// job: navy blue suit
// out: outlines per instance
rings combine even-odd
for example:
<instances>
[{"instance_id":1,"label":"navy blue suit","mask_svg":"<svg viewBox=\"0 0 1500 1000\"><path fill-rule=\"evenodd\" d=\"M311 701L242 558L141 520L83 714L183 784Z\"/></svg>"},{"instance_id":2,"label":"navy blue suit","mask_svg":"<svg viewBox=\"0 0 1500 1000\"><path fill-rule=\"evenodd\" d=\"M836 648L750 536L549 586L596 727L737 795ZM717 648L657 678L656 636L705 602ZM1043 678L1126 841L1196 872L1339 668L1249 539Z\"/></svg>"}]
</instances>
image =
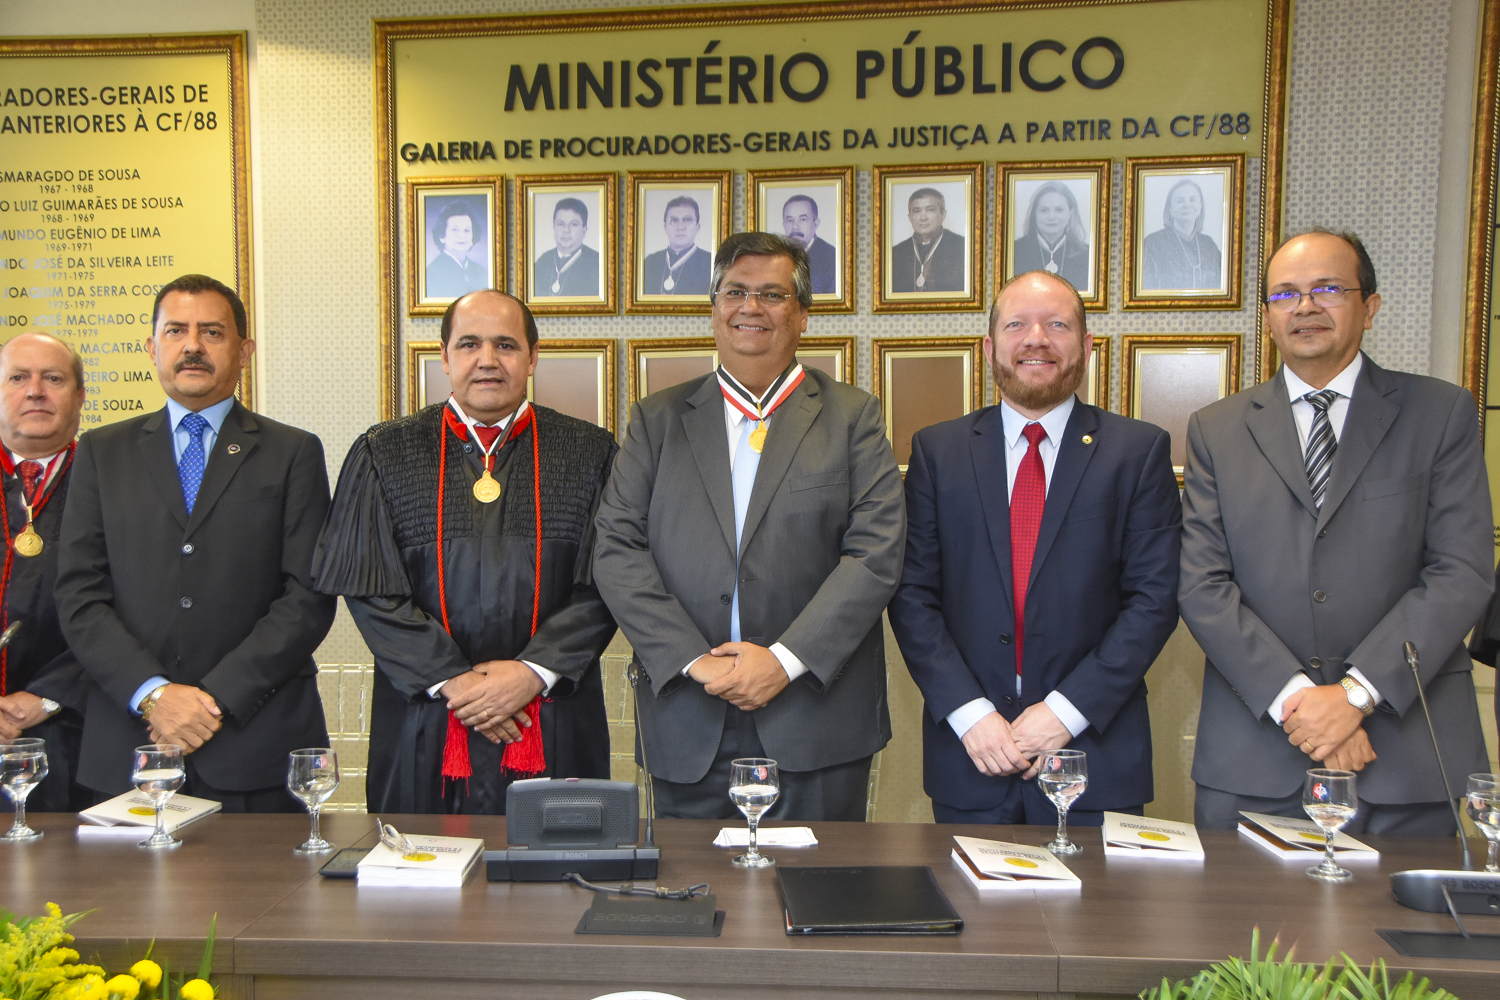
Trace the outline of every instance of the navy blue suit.
<instances>
[{"instance_id":1,"label":"navy blue suit","mask_svg":"<svg viewBox=\"0 0 1500 1000\"><path fill-rule=\"evenodd\" d=\"M904 575L888 612L907 666L924 696L924 789L936 803L964 810L989 810L1016 793L1017 776L986 776L977 769L945 716L976 698L987 697L1008 722L1056 689L1091 723L1069 746L1088 753L1089 786L1073 806L1080 811L1139 807L1153 798L1151 741L1144 675L1176 626L1181 510L1166 431L1077 401L1069 418L1051 475L1027 596L1021 698L1016 697L1012 569L1005 441L1000 406L989 407L916 433L906 480L908 533Z\"/></svg>"}]
</instances>

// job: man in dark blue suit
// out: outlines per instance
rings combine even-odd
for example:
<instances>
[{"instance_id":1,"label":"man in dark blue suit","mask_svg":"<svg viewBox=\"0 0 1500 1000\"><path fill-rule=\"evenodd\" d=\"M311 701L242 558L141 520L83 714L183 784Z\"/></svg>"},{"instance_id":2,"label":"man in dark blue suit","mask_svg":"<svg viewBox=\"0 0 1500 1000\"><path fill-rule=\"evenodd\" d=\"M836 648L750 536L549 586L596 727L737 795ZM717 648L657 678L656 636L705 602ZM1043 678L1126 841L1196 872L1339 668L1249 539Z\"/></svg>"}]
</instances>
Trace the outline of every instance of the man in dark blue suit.
<instances>
[{"instance_id":1,"label":"man in dark blue suit","mask_svg":"<svg viewBox=\"0 0 1500 1000\"><path fill-rule=\"evenodd\" d=\"M1067 746L1087 752L1090 784L1069 814L1074 824L1100 825L1103 810L1139 813L1153 796L1150 730L1144 675L1175 628L1181 512L1167 433L1155 426L1113 414L1076 399L1092 349L1082 301L1066 280L1040 270L1018 276L1004 287L992 307L984 346L1002 403L916 433L906 480L908 535L904 576L888 611L908 668L924 696L924 785L939 823L1055 823L1057 813L1033 783L1038 753Z\"/></svg>"}]
</instances>

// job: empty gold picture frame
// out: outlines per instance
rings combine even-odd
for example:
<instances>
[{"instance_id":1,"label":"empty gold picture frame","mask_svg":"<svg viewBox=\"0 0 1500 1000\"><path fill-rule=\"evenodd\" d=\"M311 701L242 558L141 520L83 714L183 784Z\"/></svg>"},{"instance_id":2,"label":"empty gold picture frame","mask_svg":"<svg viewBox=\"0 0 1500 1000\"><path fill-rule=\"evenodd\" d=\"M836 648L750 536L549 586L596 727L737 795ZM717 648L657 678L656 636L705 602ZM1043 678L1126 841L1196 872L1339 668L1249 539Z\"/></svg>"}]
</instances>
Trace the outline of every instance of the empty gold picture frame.
<instances>
[{"instance_id":1,"label":"empty gold picture frame","mask_svg":"<svg viewBox=\"0 0 1500 1000\"><path fill-rule=\"evenodd\" d=\"M806 368L816 368L838 381L855 384L855 343L853 337L811 337L803 336L796 353L797 360Z\"/></svg>"},{"instance_id":2,"label":"empty gold picture frame","mask_svg":"<svg viewBox=\"0 0 1500 1000\"><path fill-rule=\"evenodd\" d=\"M1123 259L1123 309L1130 310L1240 309L1242 304L1242 258L1245 155L1160 158L1134 158L1126 160Z\"/></svg>"},{"instance_id":3,"label":"empty gold picture frame","mask_svg":"<svg viewBox=\"0 0 1500 1000\"><path fill-rule=\"evenodd\" d=\"M1080 394L1085 401L1106 410L1110 410L1112 340L1106 335L1095 335L1093 342L1093 348L1084 382L1080 389Z\"/></svg>"},{"instance_id":4,"label":"empty gold picture frame","mask_svg":"<svg viewBox=\"0 0 1500 1000\"><path fill-rule=\"evenodd\" d=\"M746 173L747 230L773 232L802 242L808 249L813 295L812 313L854 313L855 258L854 249L854 171L852 167L824 169L814 168L750 171Z\"/></svg>"},{"instance_id":5,"label":"empty gold picture frame","mask_svg":"<svg viewBox=\"0 0 1500 1000\"><path fill-rule=\"evenodd\" d=\"M517 208L516 271L521 297L535 315L612 315L618 311L615 218L617 199L617 174L599 174L518 176L515 183Z\"/></svg>"},{"instance_id":6,"label":"empty gold picture frame","mask_svg":"<svg viewBox=\"0 0 1500 1000\"><path fill-rule=\"evenodd\" d=\"M1018 274L1033 270L1047 270L1061 275L1075 287L1089 310L1107 311L1109 276L1108 268L1112 160L1105 159L1044 162L1001 163L997 165L996 256L996 288Z\"/></svg>"},{"instance_id":7,"label":"empty gold picture frame","mask_svg":"<svg viewBox=\"0 0 1500 1000\"><path fill-rule=\"evenodd\" d=\"M1186 335L1128 335L1123 338L1121 367L1122 413L1160 426L1170 434L1173 465L1180 484L1186 460L1188 420L1194 412L1239 390L1241 337L1235 334Z\"/></svg>"},{"instance_id":8,"label":"empty gold picture frame","mask_svg":"<svg viewBox=\"0 0 1500 1000\"><path fill-rule=\"evenodd\" d=\"M714 372L719 362L713 337L627 340L627 407L653 392Z\"/></svg>"},{"instance_id":9,"label":"empty gold picture frame","mask_svg":"<svg viewBox=\"0 0 1500 1000\"><path fill-rule=\"evenodd\" d=\"M596 424L614 433L616 429L615 389L617 376L617 343L612 339L539 339L538 344L538 366L527 387L527 398L536 403ZM407 386L405 413L414 413L430 404L446 401L452 387L442 367L441 341L411 341L406 343Z\"/></svg>"},{"instance_id":10,"label":"empty gold picture frame","mask_svg":"<svg viewBox=\"0 0 1500 1000\"><path fill-rule=\"evenodd\" d=\"M626 314L709 314L711 305L708 294L713 258L721 242L728 236L731 219L732 177L729 171L628 172L626 176Z\"/></svg>"},{"instance_id":11,"label":"empty gold picture frame","mask_svg":"<svg viewBox=\"0 0 1500 1000\"><path fill-rule=\"evenodd\" d=\"M871 340L875 391L882 404L887 432L903 475L910 460L912 435L924 427L965 415L983 404L983 374L982 337L878 338Z\"/></svg>"},{"instance_id":12,"label":"empty gold picture frame","mask_svg":"<svg viewBox=\"0 0 1500 1000\"><path fill-rule=\"evenodd\" d=\"M487 288L505 289L505 277L502 264L504 241L503 179L498 176L416 179L406 181L407 313L412 316L441 316L454 299L470 291Z\"/></svg>"},{"instance_id":13,"label":"empty gold picture frame","mask_svg":"<svg viewBox=\"0 0 1500 1000\"><path fill-rule=\"evenodd\" d=\"M966 311L982 309L984 292L983 264L985 167L983 163L875 166L872 173L873 209L873 313ZM924 233L931 236L930 243L922 243Z\"/></svg>"}]
</instances>

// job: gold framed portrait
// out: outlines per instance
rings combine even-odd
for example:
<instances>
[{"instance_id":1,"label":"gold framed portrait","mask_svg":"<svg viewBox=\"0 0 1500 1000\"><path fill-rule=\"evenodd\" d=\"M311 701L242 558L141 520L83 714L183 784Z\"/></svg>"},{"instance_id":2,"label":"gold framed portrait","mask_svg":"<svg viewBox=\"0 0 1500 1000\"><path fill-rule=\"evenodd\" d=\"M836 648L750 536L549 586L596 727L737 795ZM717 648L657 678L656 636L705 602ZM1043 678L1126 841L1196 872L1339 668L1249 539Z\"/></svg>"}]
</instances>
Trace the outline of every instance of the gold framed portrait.
<instances>
[{"instance_id":1,"label":"gold framed portrait","mask_svg":"<svg viewBox=\"0 0 1500 1000\"><path fill-rule=\"evenodd\" d=\"M407 181L407 314L413 316L441 316L452 301L468 292L488 288L505 289L501 263L504 244L503 207L503 177L474 177L412 179Z\"/></svg>"},{"instance_id":2,"label":"gold framed portrait","mask_svg":"<svg viewBox=\"0 0 1500 1000\"><path fill-rule=\"evenodd\" d=\"M720 243L728 236L731 219L731 173L727 171L671 171L626 174L626 314L709 314L711 307L709 296L713 257Z\"/></svg>"},{"instance_id":3,"label":"gold framed portrait","mask_svg":"<svg viewBox=\"0 0 1500 1000\"><path fill-rule=\"evenodd\" d=\"M1126 160L1124 221L1123 308L1127 310L1240 309L1242 304L1242 260L1245 154L1223 156L1136 158Z\"/></svg>"},{"instance_id":4,"label":"gold framed portrait","mask_svg":"<svg viewBox=\"0 0 1500 1000\"><path fill-rule=\"evenodd\" d=\"M855 383L855 337L811 337L803 336L796 353L797 360L806 368L818 369L838 381L850 384Z\"/></svg>"},{"instance_id":5,"label":"gold framed portrait","mask_svg":"<svg viewBox=\"0 0 1500 1000\"><path fill-rule=\"evenodd\" d=\"M1089 310L1105 311L1108 307L1109 222L1112 181L1110 159L1043 162L1000 163L997 167L996 194L996 288L1018 275L1035 269L1058 274L1073 285Z\"/></svg>"},{"instance_id":6,"label":"gold framed portrait","mask_svg":"<svg viewBox=\"0 0 1500 1000\"><path fill-rule=\"evenodd\" d=\"M1125 416L1138 418L1160 426L1171 435L1173 465L1180 485L1187 454L1187 431L1189 418L1196 411L1239 390L1241 338L1240 334L1177 335L1169 334L1125 335L1121 355L1121 409Z\"/></svg>"},{"instance_id":7,"label":"gold framed portrait","mask_svg":"<svg viewBox=\"0 0 1500 1000\"><path fill-rule=\"evenodd\" d=\"M712 373L719 364L715 340L711 337L627 339L627 407L653 392Z\"/></svg>"},{"instance_id":8,"label":"gold framed portrait","mask_svg":"<svg viewBox=\"0 0 1500 1000\"><path fill-rule=\"evenodd\" d=\"M617 174L611 173L568 175L526 175L516 177L516 270L521 297L535 315L609 315L617 313L615 210L617 199Z\"/></svg>"},{"instance_id":9,"label":"gold framed portrait","mask_svg":"<svg viewBox=\"0 0 1500 1000\"><path fill-rule=\"evenodd\" d=\"M855 256L854 251L854 171L852 167L825 169L787 169L750 171L746 173L747 230L776 232L802 243L807 248L813 289L812 313L854 313Z\"/></svg>"},{"instance_id":10,"label":"gold framed portrait","mask_svg":"<svg viewBox=\"0 0 1500 1000\"><path fill-rule=\"evenodd\" d=\"M912 448L912 436L923 427L963 416L983 404L984 361L981 336L925 338L878 338L872 339L874 390L881 401L887 430L901 472L905 475Z\"/></svg>"},{"instance_id":11,"label":"gold framed portrait","mask_svg":"<svg viewBox=\"0 0 1500 1000\"><path fill-rule=\"evenodd\" d=\"M615 389L617 373L617 345L614 339L558 339L538 339L538 365L527 386L527 399L602 427L614 434L616 427ZM407 384L406 413L413 413L433 403L445 401L451 390L451 383L442 368L441 341L409 341L406 345Z\"/></svg>"},{"instance_id":12,"label":"gold framed portrait","mask_svg":"<svg viewBox=\"0 0 1500 1000\"><path fill-rule=\"evenodd\" d=\"M1111 373L1112 339L1107 335L1094 335L1093 348L1083 386L1080 387L1082 396L1087 402L1106 410L1110 410L1111 394Z\"/></svg>"},{"instance_id":13,"label":"gold framed portrait","mask_svg":"<svg viewBox=\"0 0 1500 1000\"><path fill-rule=\"evenodd\" d=\"M984 163L875 166L872 172L874 234L873 275L874 313L961 311L981 309L984 292L982 270L984 247Z\"/></svg>"}]
</instances>

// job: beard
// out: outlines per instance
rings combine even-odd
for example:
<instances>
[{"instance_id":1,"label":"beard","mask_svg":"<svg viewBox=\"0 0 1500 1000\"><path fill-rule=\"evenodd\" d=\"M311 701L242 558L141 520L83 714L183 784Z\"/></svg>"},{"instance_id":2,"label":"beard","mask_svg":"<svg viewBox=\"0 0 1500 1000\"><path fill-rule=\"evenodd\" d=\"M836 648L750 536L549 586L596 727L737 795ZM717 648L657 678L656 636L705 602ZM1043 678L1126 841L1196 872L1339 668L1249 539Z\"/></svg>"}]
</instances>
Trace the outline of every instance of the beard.
<instances>
[{"instance_id":1,"label":"beard","mask_svg":"<svg viewBox=\"0 0 1500 1000\"><path fill-rule=\"evenodd\" d=\"M1017 377L1014 368L997 364L994 371L997 390L1006 401L1025 409L1035 411L1047 411L1063 402L1079 388L1086 374L1085 357L1081 356L1070 365L1058 367L1053 378L1045 384L1029 383Z\"/></svg>"}]
</instances>

